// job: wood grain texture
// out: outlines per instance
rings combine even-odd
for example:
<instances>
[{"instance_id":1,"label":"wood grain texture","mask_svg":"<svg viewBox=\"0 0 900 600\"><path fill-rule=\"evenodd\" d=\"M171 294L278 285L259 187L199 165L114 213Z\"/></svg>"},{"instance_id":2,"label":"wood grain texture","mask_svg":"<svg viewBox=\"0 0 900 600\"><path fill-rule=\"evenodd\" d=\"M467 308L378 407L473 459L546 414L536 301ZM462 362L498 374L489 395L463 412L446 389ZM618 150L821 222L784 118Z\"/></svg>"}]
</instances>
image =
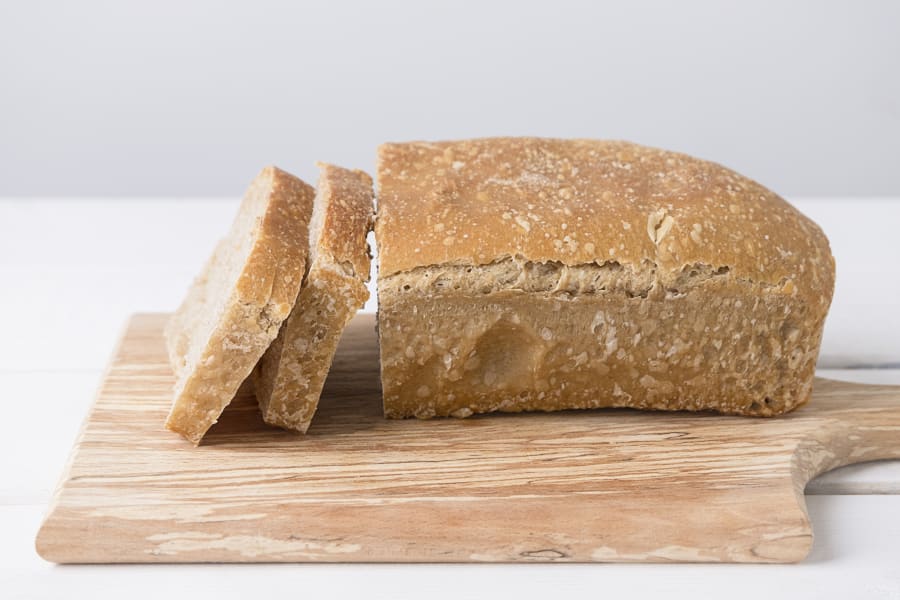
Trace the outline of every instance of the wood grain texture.
<instances>
[{"instance_id":1,"label":"wood grain texture","mask_svg":"<svg viewBox=\"0 0 900 600\"><path fill-rule=\"evenodd\" d=\"M900 456L900 388L817 380L811 404L785 417L765 419L615 410L481 416L463 420L395 421L382 419L373 315L358 315L344 335L314 423L305 437L266 426L249 391L243 390L197 449L163 428L173 384L161 334L166 315L137 315L130 320L37 539L37 551L47 560L64 563L147 562L298 562L643 561L790 562L804 559L813 541L802 492L807 481L822 471L853 462Z\"/></svg>"}]
</instances>

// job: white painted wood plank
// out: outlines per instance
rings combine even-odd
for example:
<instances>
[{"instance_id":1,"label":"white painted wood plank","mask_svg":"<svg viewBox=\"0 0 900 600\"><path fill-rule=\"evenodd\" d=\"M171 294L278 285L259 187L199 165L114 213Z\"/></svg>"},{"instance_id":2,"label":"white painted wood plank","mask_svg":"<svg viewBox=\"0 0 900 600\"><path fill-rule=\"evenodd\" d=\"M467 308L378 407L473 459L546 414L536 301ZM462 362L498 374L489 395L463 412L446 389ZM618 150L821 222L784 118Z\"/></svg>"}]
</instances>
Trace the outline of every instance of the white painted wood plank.
<instances>
[{"instance_id":1,"label":"white painted wood plank","mask_svg":"<svg viewBox=\"0 0 900 600\"><path fill-rule=\"evenodd\" d=\"M171 311L177 306L217 240L227 229L238 205L236 200L73 201L0 201L0 277L14 292L0 298L0 332L17 343L0 345L0 369L103 369L125 319L134 312ZM374 293L368 308L374 310Z\"/></svg>"},{"instance_id":2,"label":"white painted wood plank","mask_svg":"<svg viewBox=\"0 0 900 600\"><path fill-rule=\"evenodd\" d=\"M58 482L78 433L91 405L101 378L102 371L47 372L43 371L19 372L0 372L0 383L4 392L4 426L0 441L0 505L32 503L43 504L48 501Z\"/></svg>"},{"instance_id":3,"label":"white painted wood plank","mask_svg":"<svg viewBox=\"0 0 900 600\"><path fill-rule=\"evenodd\" d=\"M227 229L237 207L237 200L81 201L80 200L0 202L0 279L14 283L6 289L16 290L0 300L0 329L17 343L1 345L0 369L103 369L127 315L139 311L171 310L177 305L210 249Z\"/></svg>"},{"instance_id":4,"label":"white painted wood plank","mask_svg":"<svg viewBox=\"0 0 900 600\"><path fill-rule=\"evenodd\" d=\"M793 204L820 225L828 237L836 260L836 290L825 329L819 366L825 368L867 365L887 365L900 366L900 317L898 311L900 292L900 241L896 229L900 219L900 198L884 199L843 198L839 199L796 199Z\"/></svg>"},{"instance_id":5,"label":"white painted wood plank","mask_svg":"<svg viewBox=\"0 0 900 600\"><path fill-rule=\"evenodd\" d=\"M811 599L900 598L900 496L818 496L808 498L809 511L817 537L809 559L797 565L562 565L222 565L54 566L42 561L33 551L33 541L43 510L33 506L0 506L0 588L8 598L90 597L95 600L129 598L137 600L173 597L212 598L218 599L284 597L288 590L299 590L309 597L394 599L426 597L435 600L483 597L511 597L519 600L555 598L642 597L691 598L726 597L732 600L770 598Z\"/></svg>"},{"instance_id":6,"label":"white painted wood plank","mask_svg":"<svg viewBox=\"0 0 900 600\"><path fill-rule=\"evenodd\" d=\"M844 381L861 383L891 385L900 385L900 368L889 369L889 368L874 369L870 368L850 369L836 369L818 368L816 374L820 377Z\"/></svg>"},{"instance_id":7,"label":"white painted wood plank","mask_svg":"<svg viewBox=\"0 0 900 600\"><path fill-rule=\"evenodd\" d=\"M0 301L0 330L17 343L0 347L0 368L102 368L124 317L134 311L173 310L219 236L225 232L237 206L237 200L125 200L62 200L0 201L0 276L14 291ZM900 295L900 278L892 276L900 262L900 247L893 229L900 220L900 201L846 198L841 200L798 199L794 204L821 224L830 238L838 263L837 291L826 328L820 365L826 367L873 364L900 364L900 319L896 314L896 300ZM366 310L374 310L374 294ZM24 317L40 313L41 319Z\"/></svg>"}]
</instances>

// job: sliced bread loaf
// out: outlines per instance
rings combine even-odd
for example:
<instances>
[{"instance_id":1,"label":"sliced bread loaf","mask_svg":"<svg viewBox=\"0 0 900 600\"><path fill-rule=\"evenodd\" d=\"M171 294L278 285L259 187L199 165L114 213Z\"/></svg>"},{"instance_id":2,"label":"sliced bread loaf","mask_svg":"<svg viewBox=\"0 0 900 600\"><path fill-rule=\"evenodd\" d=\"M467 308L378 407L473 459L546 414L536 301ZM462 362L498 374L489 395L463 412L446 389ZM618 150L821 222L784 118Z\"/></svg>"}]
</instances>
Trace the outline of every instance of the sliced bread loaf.
<instances>
[{"instance_id":1,"label":"sliced bread loaf","mask_svg":"<svg viewBox=\"0 0 900 600\"><path fill-rule=\"evenodd\" d=\"M182 435L196 445L217 419L277 334L295 302L307 264L309 224L315 190L299 179L274 167L267 167L256 177L247 191L229 233L220 243L167 326L165 333L170 359L177 376L172 407L166 423L167 428Z\"/></svg>"},{"instance_id":2,"label":"sliced bread loaf","mask_svg":"<svg viewBox=\"0 0 900 600\"><path fill-rule=\"evenodd\" d=\"M379 207L375 233L379 251L379 326L384 409L389 417L465 416L492 411L556 410L610 406L668 410L713 410L730 414L770 416L788 412L809 400L821 337L834 286L834 262L823 230L770 190L722 166L680 154L623 142L521 138L499 138L435 143L388 144L381 147L378 167Z\"/></svg>"},{"instance_id":3,"label":"sliced bread loaf","mask_svg":"<svg viewBox=\"0 0 900 600\"><path fill-rule=\"evenodd\" d=\"M319 398L339 340L346 325L368 298L366 283L369 279L370 257L366 237L371 228L373 219L373 200L372 179L365 173L320 163L321 171L310 230L310 268L293 310L272 345L266 352L256 372L255 385L257 397L265 422L300 432L306 432L318 404Z\"/></svg>"}]
</instances>

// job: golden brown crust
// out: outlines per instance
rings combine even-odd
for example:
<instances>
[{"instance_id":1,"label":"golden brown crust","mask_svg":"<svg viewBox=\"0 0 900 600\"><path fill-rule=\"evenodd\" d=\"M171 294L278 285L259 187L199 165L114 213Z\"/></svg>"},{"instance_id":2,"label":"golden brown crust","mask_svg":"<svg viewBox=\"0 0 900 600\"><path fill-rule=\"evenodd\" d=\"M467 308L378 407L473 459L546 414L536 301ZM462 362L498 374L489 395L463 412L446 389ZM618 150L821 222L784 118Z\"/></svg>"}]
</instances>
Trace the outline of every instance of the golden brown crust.
<instances>
[{"instance_id":1,"label":"golden brown crust","mask_svg":"<svg viewBox=\"0 0 900 600\"><path fill-rule=\"evenodd\" d=\"M289 314L299 290L298 276L302 280L309 250L308 241L308 229L315 189L298 178L276 167L266 167L252 185L269 188L267 192L269 197L268 205L259 225L254 251L250 254L237 285L238 298L243 302L258 304L266 303L277 305L278 314Z\"/></svg>"},{"instance_id":2,"label":"golden brown crust","mask_svg":"<svg viewBox=\"0 0 900 600\"><path fill-rule=\"evenodd\" d=\"M775 415L794 409L808 399L824 321L833 293L834 265L826 237L816 225L768 189L719 165L683 155L622 142L506 138L434 143L387 144L380 148L378 169L379 209L375 230L379 251L379 325L384 408L387 416L465 416L479 412L625 406L673 410L716 410L732 414Z\"/></svg>"},{"instance_id":3,"label":"golden brown crust","mask_svg":"<svg viewBox=\"0 0 900 600\"><path fill-rule=\"evenodd\" d=\"M379 148L378 184L379 208L375 230L379 248L380 278L423 266L452 263L482 265L516 255L535 262L558 261L567 265L608 262L639 266L649 261L658 265L661 280L674 277L688 264L728 265L735 277L771 284L792 281L801 296L818 303L834 285L831 253L822 230L777 195L753 181L719 165L681 154L617 141L498 138L450 142L386 144Z\"/></svg>"},{"instance_id":4,"label":"golden brown crust","mask_svg":"<svg viewBox=\"0 0 900 600\"><path fill-rule=\"evenodd\" d=\"M311 229L311 248L312 263L294 307L276 339L263 357L256 372L256 395L265 421L270 424L305 433L312 419L341 334L350 320L368 299L367 282L369 278L370 255L366 237L371 228L373 213L372 179L364 173L320 163L319 189Z\"/></svg>"},{"instance_id":5,"label":"golden brown crust","mask_svg":"<svg viewBox=\"0 0 900 600\"><path fill-rule=\"evenodd\" d=\"M347 169L326 163L316 163L320 169L319 194L328 198L328 209L324 216L324 222L316 252L328 254L332 263L352 265L354 275L368 282L371 259L366 237L371 230L374 218L374 195L372 178L363 171Z\"/></svg>"},{"instance_id":6,"label":"golden brown crust","mask_svg":"<svg viewBox=\"0 0 900 600\"><path fill-rule=\"evenodd\" d=\"M247 192L229 234L220 244L169 323L166 333L170 356L178 376L173 404L165 426L196 444L216 421L273 339L292 307L302 282L308 251L308 224L312 211L313 189L292 175L269 166L256 177Z\"/></svg>"}]
</instances>

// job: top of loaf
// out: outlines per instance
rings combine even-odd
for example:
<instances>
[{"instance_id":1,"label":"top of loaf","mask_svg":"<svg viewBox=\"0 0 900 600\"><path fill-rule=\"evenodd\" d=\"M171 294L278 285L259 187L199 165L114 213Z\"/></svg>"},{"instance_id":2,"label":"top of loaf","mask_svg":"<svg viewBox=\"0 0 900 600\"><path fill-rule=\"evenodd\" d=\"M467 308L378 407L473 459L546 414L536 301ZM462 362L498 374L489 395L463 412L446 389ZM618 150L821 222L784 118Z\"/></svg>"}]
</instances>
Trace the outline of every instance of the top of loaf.
<instances>
[{"instance_id":1,"label":"top of loaf","mask_svg":"<svg viewBox=\"0 0 900 600\"><path fill-rule=\"evenodd\" d=\"M226 334L240 336L249 328L247 323L229 323L221 321L230 308L238 306L258 309L260 327L265 330L274 323L275 332L291 310L301 286L308 259L308 225L313 209L314 189L298 178L274 166L263 169L252 181L246 192L228 233L219 243L200 275L191 286L186 297L169 322L167 330L173 362L178 370L187 364L192 369L218 328L223 328Z\"/></svg>"},{"instance_id":2,"label":"top of loaf","mask_svg":"<svg viewBox=\"0 0 900 600\"><path fill-rule=\"evenodd\" d=\"M512 258L539 263L556 262L569 266L614 263L638 269L653 264L661 280L675 279L688 266L702 265L727 269L732 277L805 295L831 295L835 268L827 240L818 226L777 195L761 185L718 164L677 153L622 141L576 140L529 138L489 138L462 141L390 143L380 146L377 177L379 205L375 231L379 249L381 278L434 265L486 265Z\"/></svg>"},{"instance_id":3,"label":"top of loaf","mask_svg":"<svg viewBox=\"0 0 900 600\"><path fill-rule=\"evenodd\" d=\"M312 213L315 190L309 185L293 175L274 166L267 166L259 173L245 193L242 203L225 243L246 246L244 250L230 253L225 259L230 262L227 268L241 271L235 290L236 296L228 299L232 302L257 305L272 304L273 315L283 319L290 312L299 289L308 259L308 224Z\"/></svg>"},{"instance_id":4,"label":"top of loaf","mask_svg":"<svg viewBox=\"0 0 900 600\"><path fill-rule=\"evenodd\" d=\"M310 226L311 262L320 257L343 268L346 274L364 281L369 279L371 257L366 239L372 224L374 198L372 178L362 171L348 169L319 162L318 196Z\"/></svg>"}]
</instances>

